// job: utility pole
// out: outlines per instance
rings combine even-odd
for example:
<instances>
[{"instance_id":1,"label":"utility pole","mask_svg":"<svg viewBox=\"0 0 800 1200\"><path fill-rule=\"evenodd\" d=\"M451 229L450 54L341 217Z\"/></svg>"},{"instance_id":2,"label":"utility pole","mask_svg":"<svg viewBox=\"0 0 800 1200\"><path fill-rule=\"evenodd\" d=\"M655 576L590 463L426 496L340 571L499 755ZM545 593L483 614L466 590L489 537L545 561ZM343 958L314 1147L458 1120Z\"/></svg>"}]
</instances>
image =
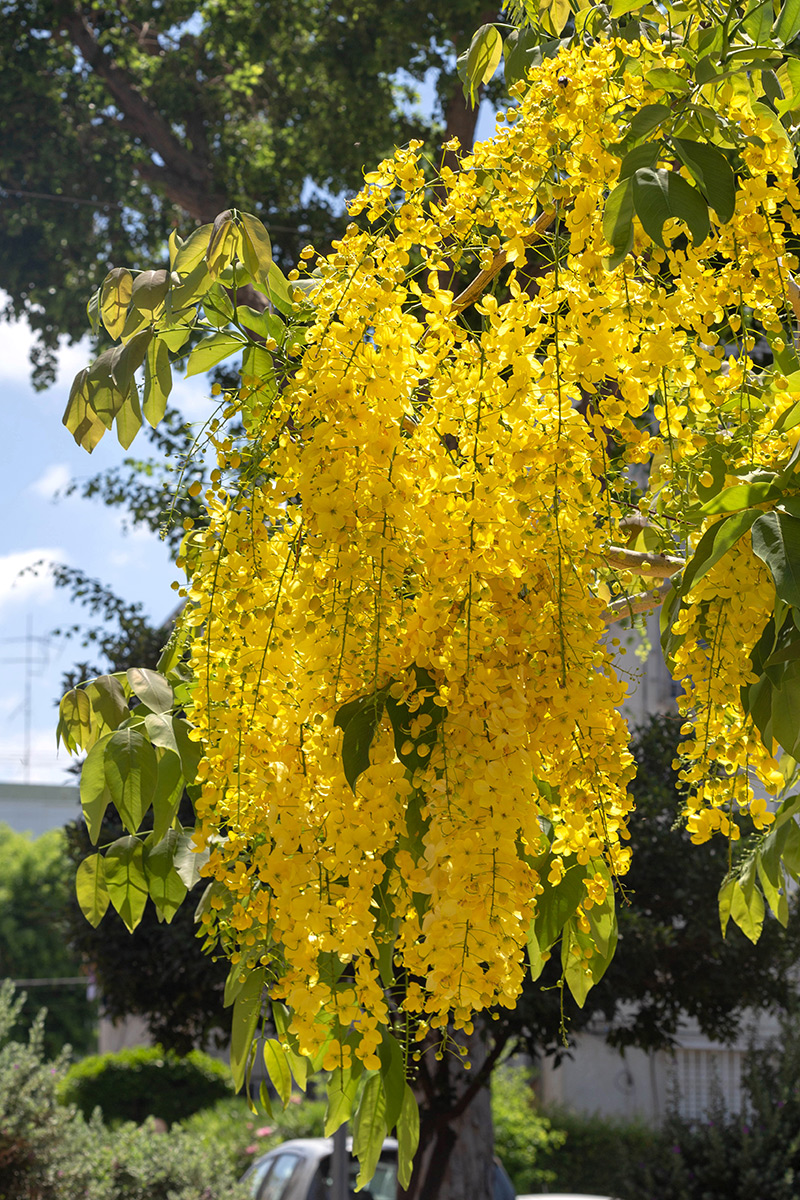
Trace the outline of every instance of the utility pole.
<instances>
[{"instance_id":1,"label":"utility pole","mask_svg":"<svg viewBox=\"0 0 800 1200\"><path fill-rule=\"evenodd\" d=\"M23 750L22 761L24 783L31 783L31 758L33 679L35 668L43 668L48 662L46 652L50 639L43 636L33 636L33 616L29 613L26 620L26 632L24 637L9 637L0 639L0 643L7 644L24 645L23 657L3 657L0 662L7 665L15 664L24 666L23 717ZM39 653L34 653L39 646Z\"/></svg>"}]
</instances>

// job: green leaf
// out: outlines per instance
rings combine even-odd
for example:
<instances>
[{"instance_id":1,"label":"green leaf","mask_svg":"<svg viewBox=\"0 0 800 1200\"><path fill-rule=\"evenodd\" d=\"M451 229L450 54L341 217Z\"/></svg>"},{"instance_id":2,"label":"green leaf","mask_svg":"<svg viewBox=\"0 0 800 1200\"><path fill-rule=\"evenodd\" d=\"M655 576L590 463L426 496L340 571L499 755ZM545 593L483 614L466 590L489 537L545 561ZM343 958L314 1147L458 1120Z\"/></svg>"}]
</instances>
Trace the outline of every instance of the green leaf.
<instances>
[{"instance_id":1,"label":"green leaf","mask_svg":"<svg viewBox=\"0 0 800 1200\"><path fill-rule=\"evenodd\" d=\"M611 17L615 19L644 7L650 0L612 0L609 9Z\"/></svg>"},{"instance_id":2,"label":"green leaf","mask_svg":"<svg viewBox=\"0 0 800 1200\"><path fill-rule=\"evenodd\" d=\"M761 514L752 526L752 541L754 553L770 568L778 596L788 604L800 608L800 519L775 511Z\"/></svg>"},{"instance_id":3,"label":"green leaf","mask_svg":"<svg viewBox=\"0 0 800 1200\"><path fill-rule=\"evenodd\" d=\"M633 224L634 208L632 179L628 178L614 188L607 199L603 215L603 234L613 250L608 260L609 269L613 269L623 261L633 246Z\"/></svg>"},{"instance_id":4,"label":"green leaf","mask_svg":"<svg viewBox=\"0 0 800 1200\"><path fill-rule=\"evenodd\" d=\"M206 372L228 357L244 348L244 342L241 338L229 333L215 333L203 339L191 352L187 362L186 377Z\"/></svg>"},{"instance_id":5,"label":"green leaf","mask_svg":"<svg viewBox=\"0 0 800 1200\"><path fill-rule=\"evenodd\" d=\"M768 730L784 749L794 756L800 756L800 663L796 662L787 665L781 673L780 681L776 687L773 682L771 694L770 726ZM762 713L753 713L754 721L757 716L763 721Z\"/></svg>"},{"instance_id":6,"label":"green leaf","mask_svg":"<svg viewBox=\"0 0 800 1200\"><path fill-rule=\"evenodd\" d=\"M761 0L761 2L753 4L748 3L746 7L747 11L741 19L742 25L749 36L754 42L759 43L769 40L771 33L771 28L773 20L773 0Z\"/></svg>"},{"instance_id":7,"label":"green leaf","mask_svg":"<svg viewBox=\"0 0 800 1200\"><path fill-rule=\"evenodd\" d=\"M626 180L642 167L654 168L663 149L661 140L649 141L635 147L626 154L621 163L618 178L620 182ZM633 206L631 198L630 210L631 220L633 215Z\"/></svg>"},{"instance_id":8,"label":"green leaf","mask_svg":"<svg viewBox=\"0 0 800 1200\"><path fill-rule=\"evenodd\" d=\"M164 837L174 821L179 808L184 789L184 779L180 759L176 753L166 749L158 760L156 785L152 800L154 816L153 836L158 840ZM147 717L146 722L156 718Z\"/></svg>"},{"instance_id":9,"label":"green leaf","mask_svg":"<svg viewBox=\"0 0 800 1200\"><path fill-rule=\"evenodd\" d=\"M269 1039L264 1042L263 1053L265 1067L272 1083L284 1109L288 1106L292 1092L292 1079L284 1048L277 1040Z\"/></svg>"},{"instance_id":10,"label":"green leaf","mask_svg":"<svg viewBox=\"0 0 800 1200\"><path fill-rule=\"evenodd\" d=\"M659 126L667 119L671 117L671 110L666 104L649 104L643 106L632 118L630 124L630 133L635 140L647 136L651 131Z\"/></svg>"},{"instance_id":11,"label":"green leaf","mask_svg":"<svg viewBox=\"0 0 800 1200\"><path fill-rule=\"evenodd\" d=\"M757 876L765 897L775 917L784 928L788 926L789 912L787 893L787 883L777 856L771 857L765 854L757 852L756 857Z\"/></svg>"},{"instance_id":12,"label":"green leaf","mask_svg":"<svg viewBox=\"0 0 800 1200\"><path fill-rule=\"evenodd\" d=\"M775 39L785 46L792 42L800 31L800 0L785 0L773 27L773 35Z\"/></svg>"},{"instance_id":13,"label":"green leaf","mask_svg":"<svg viewBox=\"0 0 800 1200\"><path fill-rule=\"evenodd\" d=\"M217 215L213 224L211 236L206 253L206 260L209 271L213 278L217 278L234 260L240 247L240 234L233 218L233 211L228 209Z\"/></svg>"},{"instance_id":14,"label":"green leaf","mask_svg":"<svg viewBox=\"0 0 800 1200\"><path fill-rule=\"evenodd\" d=\"M116 424L118 441L124 449L128 449L142 425L142 418L136 385L132 382L125 401L116 414Z\"/></svg>"},{"instance_id":15,"label":"green leaf","mask_svg":"<svg viewBox=\"0 0 800 1200\"><path fill-rule=\"evenodd\" d=\"M707 205L701 194L675 172L664 169L652 170L642 167L632 176L634 208L644 229L653 240L663 248L663 225L669 218L680 218L690 230L694 244L699 244L708 236L710 229Z\"/></svg>"},{"instance_id":16,"label":"green leaf","mask_svg":"<svg viewBox=\"0 0 800 1200\"><path fill-rule=\"evenodd\" d=\"M334 721L334 726L343 730L342 753L343 770L348 783L355 794L356 779L370 767L369 751L376 732L382 718L386 699L386 687L366 697L360 697L343 705L337 712Z\"/></svg>"},{"instance_id":17,"label":"green leaf","mask_svg":"<svg viewBox=\"0 0 800 1200\"><path fill-rule=\"evenodd\" d=\"M385 1119L387 1131L391 1131L399 1120L404 1094L406 1079L403 1053L400 1044L392 1034L384 1030L381 1044L378 1049L381 1062L381 1075L385 1099Z\"/></svg>"},{"instance_id":18,"label":"green leaf","mask_svg":"<svg viewBox=\"0 0 800 1200\"><path fill-rule=\"evenodd\" d=\"M128 307L131 301L133 280L131 272L125 268L114 268L107 274L100 288L99 305L101 319L109 335L115 340L119 338L123 330Z\"/></svg>"},{"instance_id":19,"label":"green leaf","mask_svg":"<svg viewBox=\"0 0 800 1200\"><path fill-rule=\"evenodd\" d=\"M260 290L265 291L269 290L269 268L273 261L271 243L267 229L258 217L242 212L240 216L242 228L242 258L246 269Z\"/></svg>"},{"instance_id":20,"label":"green leaf","mask_svg":"<svg viewBox=\"0 0 800 1200\"><path fill-rule=\"evenodd\" d=\"M178 847L178 832L171 828L163 838L157 839L154 831L145 842L143 859L149 894L154 903L160 918L170 923L185 897L188 889L176 871L174 863L175 854Z\"/></svg>"},{"instance_id":21,"label":"green leaf","mask_svg":"<svg viewBox=\"0 0 800 1200\"><path fill-rule=\"evenodd\" d=\"M179 248L172 264L172 270L185 279L204 260L209 244L213 228L212 224L206 224L194 230Z\"/></svg>"},{"instance_id":22,"label":"green leaf","mask_svg":"<svg viewBox=\"0 0 800 1200\"><path fill-rule=\"evenodd\" d=\"M202 878L200 871L210 857L208 849L198 851L192 847L194 830L190 829L184 829L179 834L179 844L175 854L175 864L177 872L190 891Z\"/></svg>"},{"instance_id":23,"label":"green leaf","mask_svg":"<svg viewBox=\"0 0 800 1200\"><path fill-rule=\"evenodd\" d=\"M587 996L593 984L593 978L588 966L588 962L582 955L578 957L572 950L582 950L583 945L574 921L570 920L564 929L562 938L561 957L564 979L572 995L579 1007L583 1008Z\"/></svg>"},{"instance_id":24,"label":"green leaf","mask_svg":"<svg viewBox=\"0 0 800 1200\"><path fill-rule=\"evenodd\" d=\"M174 705L174 695L170 684L162 675L155 671L143 668L131 668L126 673L126 677L134 694L154 713L168 713Z\"/></svg>"},{"instance_id":25,"label":"green leaf","mask_svg":"<svg viewBox=\"0 0 800 1200\"><path fill-rule=\"evenodd\" d=\"M576 863L567 868L559 884L555 886L544 883L545 890L537 899L537 911L534 923L535 935L541 952L545 953L554 945L568 921L573 917L585 893L584 884L587 872L587 866Z\"/></svg>"},{"instance_id":26,"label":"green leaf","mask_svg":"<svg viewBox=\"0 0 800 1200\"><path fill-rule=\"evenodd\" d=\"M765 913L764 899L755 879L754 864L751 863L750 868L742 879L735 880L731 898L730 916L750 940L755 944L758 940L762 930Z\"/></svg>"},{"instance_id":27,"label":"green leaf","mask_svg":"<svg viewBox=\"0 0 800 1200\"><path fill-rule=\"evenodd\" d=\"M237 308L237 318L239 323L244 329L261 338L273 337L278 343L282 343L286 330L286 325L280 317L267 311L260 312L246 305L240 304Z\"/></svg>"},{"instance_id":28,"label":"green leaf","mask_svg":"<svg viewBox=\"0 0 800 1200\"><path fill-rule=\"evenodd\" d=\"M353 1123L353 1151L359 1162L359 1171L356 1183L357 1191L370 1182L375 1172L387 1130L385 1115L386 1100L380 1075L376 1074L368 1078L363 1089L357 1111Z\"/></svg>"},{"instance_id":29,"label":"green leaf","mask_svg":"<svg viewBox=\"0 0 800 1200\"><path fill-rule=\"evenodd\" d=\"M106 432L106 426L95 413L92 401L92 388L89 381L89 368L84 368L76 375L71 387L66 407L61 421L72 435L76 443L90 454Z\"/></svg>"},{"instance_id":30,"label":"green leaf","mask_svg":"<svg viewBox=\"0 0 800 1200\"><path fill-rule=\"evenodd\" d=\"M538 9L539 20L545 29L557 36L561 34L569 19L571 12L571 6L568 0L539 0Z\"/></svg>"},{"instance_id":31,"label":"green leaf","mask_svg":"<svg viewBox=\"0 0 800 1200\"><path fill-rule=\"evenodd\" d=\"M132 307L141 313L152 318L156 316L162 307L170 287L170 275L166 269L141 271L133 281L131 300Z\"/></svg>"},{"instance_id":32,"label":"green leaf","mask_svg":"<svg viewBox=\"0 0 800 1200\"><path fill-rule=\"evenodd\" d=\"M57 744L60 737L68 751L90 748L96 739L93 735L94 729L90 699L83 689L71 689L62 697L59 707L59 720L57 730Z\"/></svg>"},{"instance_id":33,"label":"green leaf","mask_svg":"<svg viewBox=\"0 0 800 1200\"><path fill-rule=\"evenodd\" d=\"M405 1084L400 1116L397 1123L398 1159L398 1180L402 1188L407 1189L411 1181L413 1163L419 1144L419 1109L413 1092L410 1086Z\"/></svg>"},{"instance_id":34,"label":"green leaf","mask_svg":"<svg viewBox=\"0 0 800 1200\"><path fill-rule=\"evenodd\" d=\"M118 680L112 675L106 674L97 677L85 686L85 691L90 700L94 722L102 732L113 732L129 716L129 712L124 691Z\"/></svg>"},{"instance_id":35,"label":"green leaf","mask_svg":"<svg viewBox=\"0 0 800 1200\"><path fill-rule=\"evenodd\" d=\"M105 877L111 903L131 933L141 921L148 894L147 882L144 872L142 842L131 836L116 840L105 854Z\"/></svg>"},{"instance_id":36,"label":"green leaf","mask_svg":"<svg viewBox=\"0 0 800 1200\"><path fill-rule=\"evenodd\" d=\"M278 266L274 262L269 266L268 279L268 296L270 301L278 310L286 315L292 315L296 309L290 292L288 281Z\"/></svg>"},{"instance_id":37,"label":"green leaf","mask_svg":"<svg viewBox=\"0 0 800 1200\"><path fill-rule=\"evenodd\" d=\"M136 334L125 344L120 353L115 359L111 373L113 380L122 393L128 394L135 374L144 361L148 347L153 340L154 334L151 328L145 328Z\"/></svg>"},{"instance_id":38,"label":"green leaf","mask_svg":"<svg viewBox=\"0 0 800 1200\"><path fill-rule=\"evenodd\" d=\"M148 346L145 358L144 392L143 407L144 417L152 427L156 427L165 414L168 398L172 388L172 376L168 348L163 338L155 337Z\"/></svg>"},{"instance_id":39,"label":"green leaf","mask_svg":"<svg viewBox=\"0 0 800 1200\"><path fill-rule=\"evenodd\" d=\"M726 158L722 152L710 144L675 137L671 140L681 160L689 170L708 203L715 211L723 223L729 222L735 209L736 188L734 174Z\"/></svg>"},{"instance_id":40,"label":"green leaf","mask_svg":"<svg viewBox=\"0 0 800 1200\"><path fill-rule=\"evenodd\" d=\"M751 527L760 514L760 509L751 509L730 516L712 526L703 534L692 557L683 572L679 587L680 595L688 595L692 588L712 566L716 564Z\"/></svg>"},{"instance_id":41,"label":"green leaf","mask_svg":"<svg viewBox=\"0 0 800 1200\"><path fill-rule=\"evenodd\" d=\"M131 833L137 833L144 816L150 806L157 782L157 764L153 748L141 733L131 728L118 730L110 736L105 748L104 769L106 784L125 828Z\"/></svg>"},{"instance_id":42,"label":"green leaf","mask_svg":"<svg viewBox=\"0 0 800 1200\"><path fill-rule=\"evenodd\" d=\"M687 79L668 68L654 68L646 72L645 77L648 83L655 87L671 92L683 93L689 90L690 85Z\"/></svg>"},{"instance_id":43,"label":"green leaf","mask_svg":"<svg viewBox=\"0 0 800 1200\"><path fill-rule=\"evenodd\" d=\"M184 718L173 717L173 729L180 756L183 771L187 785L191 785L195 779L199 763L204 751L202 742L196 741L189 736L194 730Z\"/></svg>"},{"instance_id":44,"label":"green leaf","mask_svg":"<svg viewBox=\"0 0 800 1200\"><path fill-rule=\"evenodd\" d=\"M507 88L519 81L525 79L530 68L541 62L541 54L538 31L532 28L513 29L507 37L503 45L505 83Z\"/></svg>"},{"instance_id":45,"label":"green leaf","mask_svg":"<svg viewBox=\"0 0 800 1200\"><path fill-rule=\"evenodd\" d=\"M89 923L94 927L98 926L108 907L110 899L105 877L105 867L103 857L96 853L87 857L79 864L76 875L76 893L81 910Z\"/></svg>"},{"instance_id":46,"label":"green leaf","mask_svg":"<svg viewBox=\"0 0 800 1200\"><path fill-rule=\"evenodd\" d=\"M240 1090L244 1083L254 1035L261 1012L263 987L265 978L265 968L259 968L248 973L246 981L241 987L234 1002L232 1018L230 1056L231 1067L236 1091Z\"/></svg>"},{"instance_id":47,"label":"green leaf","mask_svg":"<svg viewBox=\"0 0 800 1200\"><path fill-rule=\"evenodd\" d=\"M724 489L702 506L699 511L700 516L704 517L718 513L739 511L778 498L782 495L782 489L772 480L767 481L757 481L732 485Z\"/></svg>"},{"instance_id":48,"label":"green leaf","mask_svg":"<svg viewBox=\"0 0 800 1200\"><path fill-rule=\"evenodd\" d=\"M99 740L91 749L82 766L80 780L80 794L82 811L92 845L96 845L99 837L103 818L112 797L106 783L104 760L107 745L111 736L110 732Z\"/></svg>"},{"instance_id":49,"label":"green leaf","mask_svg":"<svg viewBox=\"0 0 800 1200\"><path fill-rule=\"evenodd\" d=\"M477 29L472 38L467 54L465 66L466 85L465 92L474 104L478 88L493 77L502 56L502 36L493 24L484 24Z\"/></svg>"},{"instance_id":50,"label":"green leaf","mask_svg":"<svg viewBox=\"0 0 800 1200\"><path fill-rule=\"evenodd\" d=\"M327 1085L327 1103L324 1130L325 1137L330 1137L341 1125L350 1120L362 1070L362 1065L359 1059L354 1059L348 1068L337 1067L331 1071Z\"/></svg>"},{"instance_id":51,"label":"green leaf","mask_svg":"<svg viewBox=\"0 0 800 1200\"><path fill-rule=\"evenodd\" d=\"M447 709L436 702L438 688L433 678L427 670L414 664L413 669L416 687L407 702L398 701L391 694L391 683L384 689L386 710L392 725L397 757L410 772L428 767L431 752L437 741L439 728L447 713Z\"/></svg>"},{"instance_id":52,"label":"green leaf","mask_svg":"<svg viewBox=\"0 0 800 1200\"><path fill-rule=\"evenodd\" d=\"M731 907L734 889L736 881L732 876L723 882L718 895L718 900L720 923L721 930L723 937L725 937L731 913Z\"/></svg>"}]
</instances>

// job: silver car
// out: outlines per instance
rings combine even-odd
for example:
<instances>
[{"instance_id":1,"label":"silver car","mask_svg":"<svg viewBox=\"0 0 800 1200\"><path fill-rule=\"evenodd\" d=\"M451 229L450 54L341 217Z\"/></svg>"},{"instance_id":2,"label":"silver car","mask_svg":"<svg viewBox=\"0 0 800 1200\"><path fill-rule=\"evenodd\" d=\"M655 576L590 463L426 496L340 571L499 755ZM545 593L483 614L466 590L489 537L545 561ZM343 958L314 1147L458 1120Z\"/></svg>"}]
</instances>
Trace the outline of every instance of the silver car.
<instances>
[{"instance_id":1,"label":"silver car","mask_svg":"<svg viewBox=\"0 0 800 1200\"><path fill-rule=\"evenodd\" d=\"M249 1168L243 1180L250 1185L252 1200L330 1200L333 1139L311 1138L287 1141L259 1157ZM388 1137L384 1142L374 1177L366 1188L356 1194L355 1189L358 1166L354 1159L349 1161L348 1194L356 1200L395 1200L397 1185L397 1140ZM514 1200L515 1194L511 1181L499 1161L495 1159L494 1200ZM348 1155L352 1150L352 1139L347 1139Z\"/></svg>"}]
</instances>

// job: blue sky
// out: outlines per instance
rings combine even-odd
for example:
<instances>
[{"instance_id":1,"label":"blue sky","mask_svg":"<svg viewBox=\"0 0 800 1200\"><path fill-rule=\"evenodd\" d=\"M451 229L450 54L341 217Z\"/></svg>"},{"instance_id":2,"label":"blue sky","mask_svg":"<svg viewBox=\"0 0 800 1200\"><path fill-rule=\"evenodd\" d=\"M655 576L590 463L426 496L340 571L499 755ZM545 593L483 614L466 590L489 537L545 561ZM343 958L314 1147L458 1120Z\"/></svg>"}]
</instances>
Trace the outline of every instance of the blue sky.
<instances>
[{"instance_id":1,"label":"blue sky","mask_svg":"<svg viewBox=\"0 0 800 1200\"><path fill-rule=\"evenodd\" d=\"M53 629L84 619L82 609L69 603L66 593L55 588L46 567L36 574L19 572L37 562L66 562L101 580L127 599L141 601L150 616L163 619L173 608L175 597L169 586L176 574L165 545L154 535L140 531L124 532L123 513L74 496L59 499L59 493L72 478L81 479L122 460L124 453L109 433L90 456L77 447L60 421L74 373L87 363L90 351L86 345L63 347L57 384L43 393L35 393L29 384L31 332L24 323L0 324L0 385L5 415L0 502L6 515L0 534L0 781L24 780L25 666L25 639L30 622L35 640L32 645L35 667L31 674L31 783L75 782L64 774L70 760L63 749L56 755L54 730L61 675L83 656L77 641L49 636ZM203 378L178 383L173 395L189 419L199 419L211 410Z\"/></svg>"}]
</instances>

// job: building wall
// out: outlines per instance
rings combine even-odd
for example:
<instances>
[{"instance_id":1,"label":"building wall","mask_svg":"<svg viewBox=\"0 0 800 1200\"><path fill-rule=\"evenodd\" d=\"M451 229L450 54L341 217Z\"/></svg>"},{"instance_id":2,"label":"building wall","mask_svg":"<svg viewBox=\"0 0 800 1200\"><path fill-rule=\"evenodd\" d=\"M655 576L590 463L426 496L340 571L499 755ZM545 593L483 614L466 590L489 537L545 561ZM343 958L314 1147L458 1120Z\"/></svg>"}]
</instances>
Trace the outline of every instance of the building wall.
<instances>
[{"instance_id":1,"label":"building wall","mask_svg":"<svg viewBox=\"0 0 800 1200\"><path fill-rule=\"evenodd\" d=\"M81 816L79 787L75 785L41 785L18 783L0 783L0 822L7 824L17 832L27 832L36 837L52 829L59 828Z\"/></svg>"}]
</instances>

